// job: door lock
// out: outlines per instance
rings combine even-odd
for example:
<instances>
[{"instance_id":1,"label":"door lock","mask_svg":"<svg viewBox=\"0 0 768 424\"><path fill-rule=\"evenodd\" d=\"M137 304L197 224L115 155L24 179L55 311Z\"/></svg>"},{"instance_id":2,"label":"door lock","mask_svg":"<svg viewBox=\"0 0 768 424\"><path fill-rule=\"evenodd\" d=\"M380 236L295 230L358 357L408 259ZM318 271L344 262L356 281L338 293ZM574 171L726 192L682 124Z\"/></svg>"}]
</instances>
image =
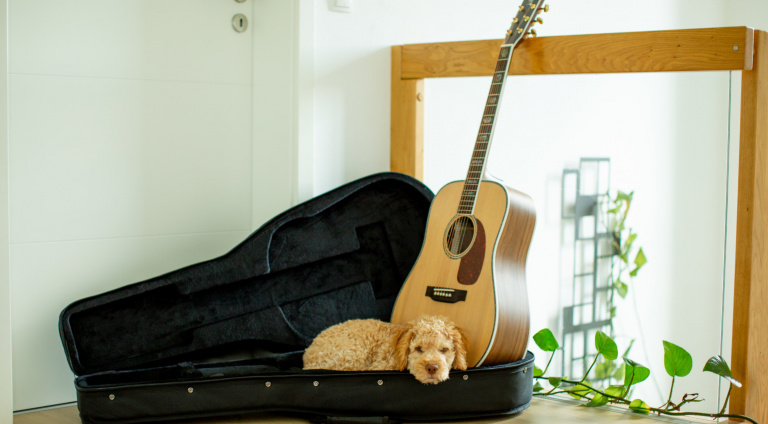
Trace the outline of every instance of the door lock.
<instances>
[{"instance_id":1,"label":"door lock","mask_svg":"<svg viewBox=\"0 0 768 424\"><path fill-rule=\"evenodd\" d=\"M232 20L233 29L237 32L243 32L247 30L248 24L248 20L246 16L242 14L235 14Z\"/></svg>"}]
</instances>

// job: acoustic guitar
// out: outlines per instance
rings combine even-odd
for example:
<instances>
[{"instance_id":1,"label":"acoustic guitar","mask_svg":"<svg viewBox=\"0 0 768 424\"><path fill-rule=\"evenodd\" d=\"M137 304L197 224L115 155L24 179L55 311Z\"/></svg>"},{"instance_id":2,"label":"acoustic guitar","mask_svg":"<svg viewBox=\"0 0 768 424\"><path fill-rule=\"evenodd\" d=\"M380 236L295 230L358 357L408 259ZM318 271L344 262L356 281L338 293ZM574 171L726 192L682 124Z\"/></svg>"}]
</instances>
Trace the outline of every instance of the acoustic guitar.
<instances>
[{"instance_id":1,"label":"acoustic guitar","mask_svg":"<svg viewBox=\"0 0 768 424\"><path fill-rule=\"evenodd\" d=\"M548 9L543 0L524 0L501 47L466 179L448 184L437 193L430 208L425 235L421 251L396 300L391 321L397 323L405 323L423 314L445 315L463 329L469 341L467 360L469 366L489 365L517 361L525 355L529 333L529 311L525 278L525 265L535 222L535 212L531 198L486 176L485 166L495 125L497 109L500 102L513 50L528 34L535 34L530 26L543 21L537 15Z\"/></svg>"}]
</instances>

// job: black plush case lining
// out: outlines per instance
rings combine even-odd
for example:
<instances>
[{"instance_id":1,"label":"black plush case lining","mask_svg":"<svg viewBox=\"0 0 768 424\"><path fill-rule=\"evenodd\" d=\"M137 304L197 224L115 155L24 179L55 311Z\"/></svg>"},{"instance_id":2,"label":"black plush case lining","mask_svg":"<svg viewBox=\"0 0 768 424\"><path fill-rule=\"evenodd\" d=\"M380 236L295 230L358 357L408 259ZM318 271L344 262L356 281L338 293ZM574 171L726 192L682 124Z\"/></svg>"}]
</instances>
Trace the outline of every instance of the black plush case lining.
<instances>
[{"instance_id":1,"label":"black plush case lining","mask_svg":"<svg viewBox=\"0 0 768 424\"><path fill-rule=\"evenodd\" d=\"M517 412L526 407L532 395L532 354L517 363L452 373L450 381L432 386L421 385L408 372L350 373L301 370L301 352L322 329L353 318L376 318L388 321L397 295L420 250L432 194L426 186L403 174L383 173L360 179L292 208L272 219L224 256L70 304L60 315L60 333L69 364L77 376L78 405L83 423L126 423L270 411L279 411L332 416L386 416L404 419L442 419ZM432 410L424 407L426 398L444 406Z\"/></svg>"}]
</instances>

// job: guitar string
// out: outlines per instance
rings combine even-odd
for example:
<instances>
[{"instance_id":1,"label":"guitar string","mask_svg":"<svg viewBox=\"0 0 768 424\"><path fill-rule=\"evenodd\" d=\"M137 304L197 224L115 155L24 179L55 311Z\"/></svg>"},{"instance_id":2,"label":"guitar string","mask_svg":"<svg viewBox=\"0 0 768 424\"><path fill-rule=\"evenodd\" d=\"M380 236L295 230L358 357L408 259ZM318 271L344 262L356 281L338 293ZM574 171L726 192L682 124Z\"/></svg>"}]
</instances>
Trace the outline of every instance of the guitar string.
<instances>
[{"instance_id":1,"label":"guitar string","mask_svg":"<svg viewBox=\"0 0 768 424\"><path fill-rule=\"evenodd\" d=\"M499 102L499 98L505 81L505 75L508 68L508 63L511 58L511 49L502 47L494 72L489 94L481 123L480 130L476 142L468 173L459 203L459 215L463 212L468 215L473 212L476 199L482 180L482 169L487 158L488 148ZM464 252L466 238L473 226L472 220L467 217L460 216L454 223L449 235L453 239L449 241L451 245L449 249L455 256ZM474 228L471 238L478 229ZM458 225L458 238L455 232Z\"/></svg>"}]
</instances>

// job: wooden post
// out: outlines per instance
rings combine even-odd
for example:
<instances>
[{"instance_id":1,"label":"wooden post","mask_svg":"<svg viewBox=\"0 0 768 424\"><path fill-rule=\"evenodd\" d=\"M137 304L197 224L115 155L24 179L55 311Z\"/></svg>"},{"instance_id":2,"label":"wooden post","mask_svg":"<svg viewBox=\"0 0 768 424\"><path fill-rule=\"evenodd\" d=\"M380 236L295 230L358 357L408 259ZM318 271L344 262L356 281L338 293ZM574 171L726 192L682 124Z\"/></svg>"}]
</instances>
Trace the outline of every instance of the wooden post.
<instances>
[{"instance_id":1,"label":"wooden post","mask_svg":"<svg viewBox=\"0 0 768 424\"><path fill-rule=\"evenodd\" d=\"M732 347L731 360L734 377L745 385L741 390L733 390L730 405L730 413L746 414L760 422L768 422L768 403L764 397L768 390L768 136L768 33L755 30L753 69L742 73L740 140L734 301Z\"/></svg>"},{"instance_id":2,"label":"wooden post","mask_svg":"<svg viewBox=\"0 0 768 424\"><path fill-rule=\"evenodd\" d=\"M423 152L424 130L423 118L424 112L424 79L401 79L402 46L392 46L391 96L390 151L390 170L407 174L423 181Z\"/></svg>"}]
</instances>

